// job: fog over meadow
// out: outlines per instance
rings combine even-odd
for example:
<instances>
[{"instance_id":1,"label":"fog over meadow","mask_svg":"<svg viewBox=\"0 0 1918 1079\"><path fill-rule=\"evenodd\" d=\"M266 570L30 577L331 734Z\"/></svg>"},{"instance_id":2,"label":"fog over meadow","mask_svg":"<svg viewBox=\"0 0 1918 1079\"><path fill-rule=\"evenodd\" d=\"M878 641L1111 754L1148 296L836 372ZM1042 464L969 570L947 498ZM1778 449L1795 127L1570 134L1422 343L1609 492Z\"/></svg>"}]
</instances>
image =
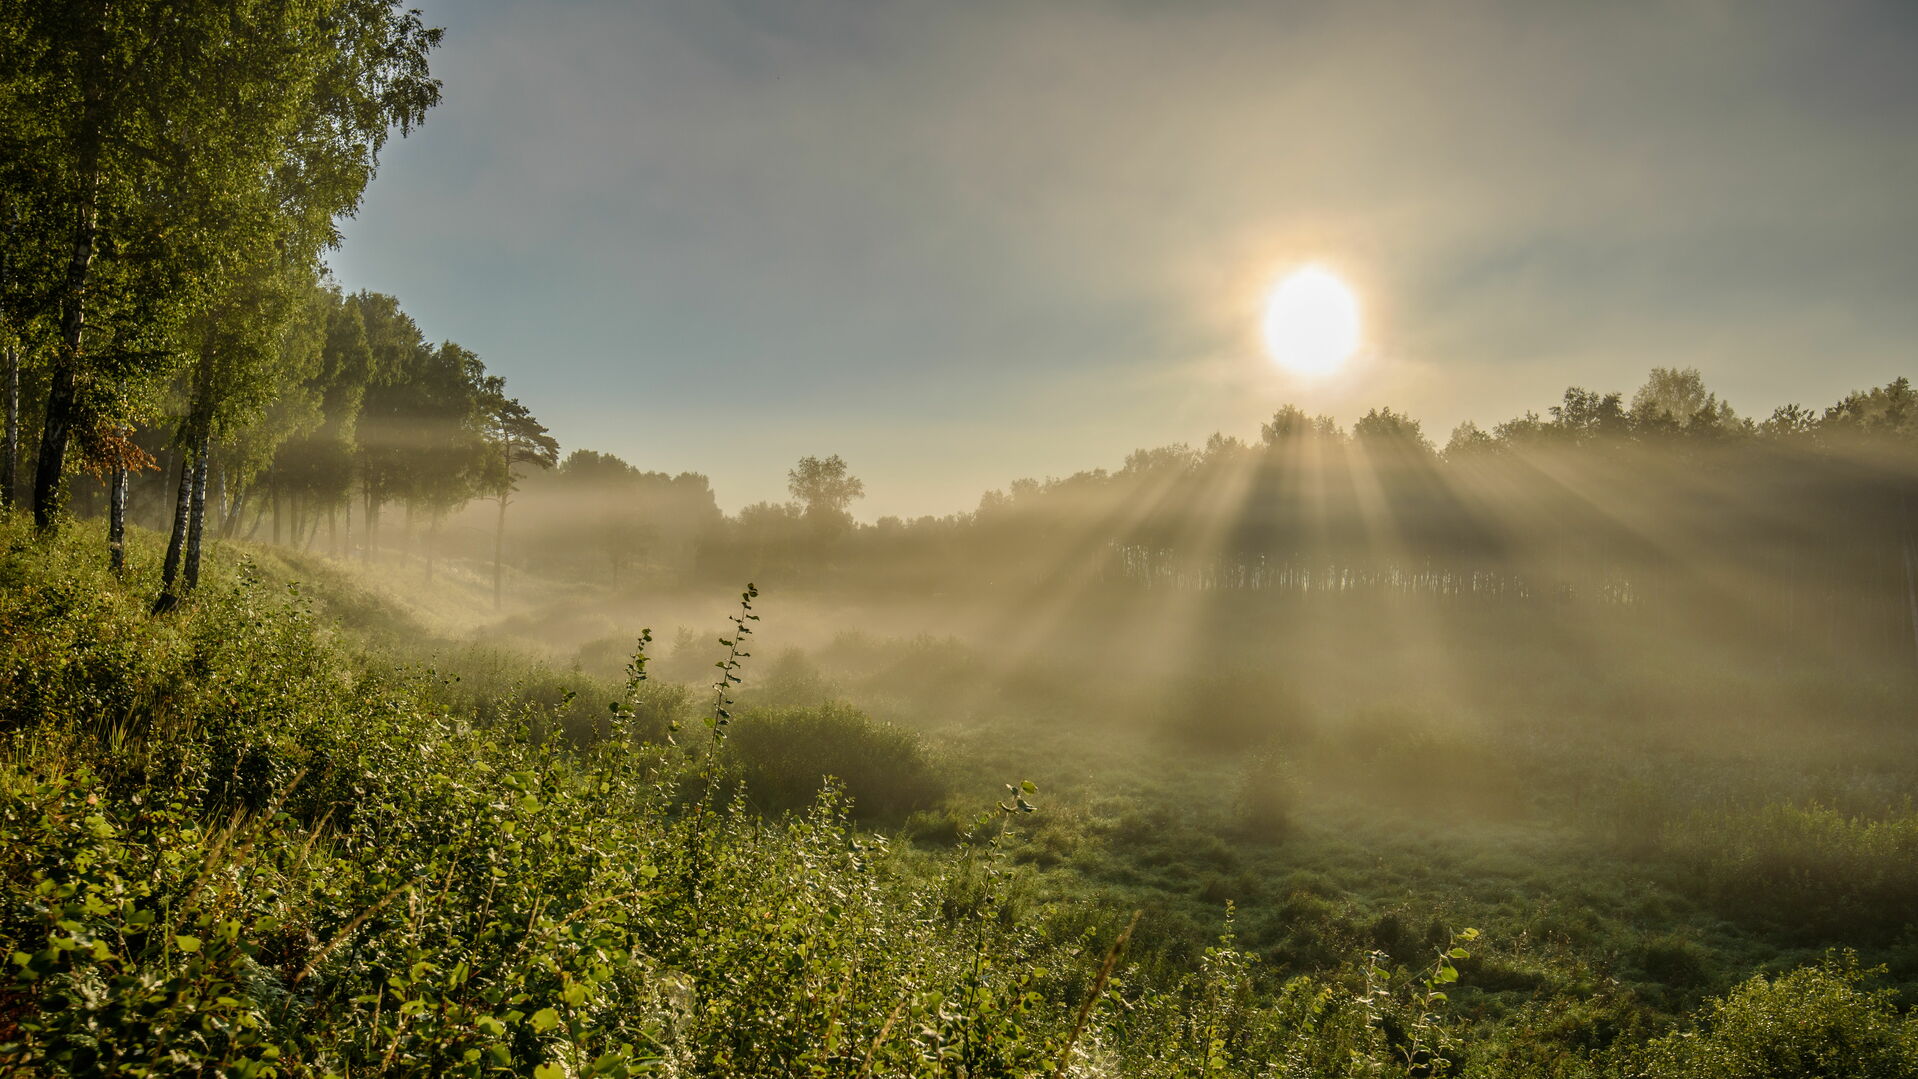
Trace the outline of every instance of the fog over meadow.
<instances>
[{"instance_id":1,"label":"fog over meadow","mask_svg":"<svg viewBox=\"0 0 1918 1079\"><path fill-rule=\"evenodd\" d=\"M1918 8L1868 0L1631 5L1002 2L367 0L0 0L0 1075L88 1075L1276 1079L1918 1079L1918 305Z\"/></svg>"}]
</instances>

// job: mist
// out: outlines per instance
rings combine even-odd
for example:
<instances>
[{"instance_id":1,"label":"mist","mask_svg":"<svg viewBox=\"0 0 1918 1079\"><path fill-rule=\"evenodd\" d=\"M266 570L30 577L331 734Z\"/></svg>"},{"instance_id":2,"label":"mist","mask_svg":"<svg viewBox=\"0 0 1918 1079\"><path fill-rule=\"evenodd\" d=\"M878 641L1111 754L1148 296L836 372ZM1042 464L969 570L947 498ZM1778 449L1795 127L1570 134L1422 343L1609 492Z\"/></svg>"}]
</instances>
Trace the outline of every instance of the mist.
<instances>
[{"instance_id":1,"label":"mist","mask_svg":"<svg viewBox=\"0 0 1918 1079\"><path fill-rule=\"evenodd\" d=\"M860 519L857 467L835 456L802 460L789 471L790 498L725 513L705 476L644 471L611 455L583 449L519 473L507 494L436 514L412 505L374 536L315 524L293 550L366 579L454 650L532 655L577 687L575 740L610 737L598 707L649 630L652 678L707 692L736 589L750 580L763 596L739 700L769 711L844 707L911 740L937 764L917 795L888 794L890 820L937 833L957 791L992 788L995 776L1032 776L1087 814L1172 808L1198 833L1272 845L1346 826L1389 828L1405 819L1565 834L1566 849L1696 858L1681 834L1724 812L1819 806L1867 820L1901 820L1918 755L1909 718L1918 649L1910 501L1918 476L1907 449L1914 397L1902 380L1814 409L1783 405L1762 422L1737 416L1690 370L1657 369L1631 396L1572 388L1557 402L1486 429L1462 424L1441 447L1407 413L1376 407L1347 425L1288 406L1256 430L1136 451L1107 469L1013 482L947 517ZM811 761L792 802L856 763L850 756ZM276 527L262 508L247 531L257 537ZM1162 902L1190 901L1179 885Z\"/></svg>"},{"instance_id":2,"label":"mist","mask_svg":"<svg viewBox=\"0 0 1918 1079\"><path fill-rule=\"evenodd\" d=\"M1681 1L1661 6L1185 4L508 3L375 0L0 3L0 1034L0 1074L1268 1079L1912 1079L1918 1067L1918 401L1906 370L1918 325L1918 17L1892 4Z\"/></svg>"}]
</instances>

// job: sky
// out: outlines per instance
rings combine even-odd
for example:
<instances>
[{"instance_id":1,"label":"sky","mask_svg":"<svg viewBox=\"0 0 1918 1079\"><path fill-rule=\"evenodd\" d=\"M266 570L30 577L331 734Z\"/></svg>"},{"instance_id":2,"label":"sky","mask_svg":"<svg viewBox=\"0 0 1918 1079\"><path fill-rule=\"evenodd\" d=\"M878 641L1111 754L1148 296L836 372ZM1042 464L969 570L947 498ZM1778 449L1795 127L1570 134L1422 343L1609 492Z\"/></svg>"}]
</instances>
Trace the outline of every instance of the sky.
<instances>
[{"instance_id":1,"label":"sky","mask_svg":"<svg viewBox=\"0 0 1918 1079\"><path fill-rule=\"evenodd\" d=\"M1556 402L1569 385L1631 393L1652 366L1693 366L1742 413L1819 404L1918 368L1918 3L1717 1L1661 4L1188 2L774 0L421 0L427 19L447 31L434 65L445 99L410 138L395 140L331 264L343 287L394 293L430 336L472 347L563 443L615 453L644 469L707 473L724 508L785 496L786 470L802 455L840 454L867 486L858 517L960 512L1011 480L1118 466L1130 450L1226 434L1249 438L1285 402L1350 421L1377 405L1410 412L1438 444L1462 420L1491 424ZM1263 298L1286 271L1312 262L1347 281L1363 308L1364 350L1336 375L1306 379L1271 363L1258 336Z\"/></svg>"}]
</instances>

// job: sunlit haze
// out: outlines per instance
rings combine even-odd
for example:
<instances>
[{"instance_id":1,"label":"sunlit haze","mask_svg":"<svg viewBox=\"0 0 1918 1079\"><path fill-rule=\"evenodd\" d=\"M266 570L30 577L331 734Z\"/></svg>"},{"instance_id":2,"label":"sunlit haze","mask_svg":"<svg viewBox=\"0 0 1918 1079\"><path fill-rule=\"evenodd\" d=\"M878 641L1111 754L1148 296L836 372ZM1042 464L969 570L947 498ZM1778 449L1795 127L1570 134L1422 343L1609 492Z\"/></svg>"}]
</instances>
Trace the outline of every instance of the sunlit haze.
<instances>
[{"instance_id":1,"label":"sunlit haze","mask_svg":"<svg viewBox=\"0 0 1918 1079\"><path fill-rule=\"evenodd\" d=\"M1918 4L1907 0L1339 0L565 0L0 0L0 957L0 1074L71 1075L1308 1079L1918 1079L1918 79Z\"/></svg>"}]
</instances>

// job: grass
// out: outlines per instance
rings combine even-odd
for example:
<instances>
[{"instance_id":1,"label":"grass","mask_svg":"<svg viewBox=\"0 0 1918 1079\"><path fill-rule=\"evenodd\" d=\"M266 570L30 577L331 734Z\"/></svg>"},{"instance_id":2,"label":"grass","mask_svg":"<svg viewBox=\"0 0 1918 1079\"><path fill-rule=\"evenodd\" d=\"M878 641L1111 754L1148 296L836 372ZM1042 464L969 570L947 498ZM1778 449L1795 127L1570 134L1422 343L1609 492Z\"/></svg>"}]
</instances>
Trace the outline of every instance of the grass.
<instances>
[{"instance_id":1,"label":"grass","mask_svg":"<svg viewBox=\"0 0 1918 1079\"><path fill-rule=\"evenodd\" d=\"M1759 1075L1727 1061L1809 1061L1829 1074L1911 1074L1914 1022L1870 964L1918 974L1903 892L1910 812L1783 801L1763 766L1687 792L1656 780L1663 747L1606 754L1601 763L1645 784L1638 796L1590 781L1568 723L1533 730L1376 703L1329 715L1321 688L1302 686L1275 738L1179 747L1160 695L1136 723L1109 708L1126 687L1020 674L956 642L849 638L815 655L785 655L758 699L743 691L724 748L699 736L706 698L679 686L554 667L497 647L436 637L349 574L215 557L200 596L169 617L149 618L153 537L137 535L129 579L108 577L85 524L47 544L10 521L0 532L0 883L0 1063L21 1074L969 1075ZM1221 663L1218 685L1186 688L1220 712L1273 696L1246 664ZM1853 906L1816 933L1765 915L1766 897L1810 911L1834 894ZM1807 1008L1820 1018L1800 1036L1777 1021ZM1464 925L1484 930L1467 955L1448 956ZM1834 871L1829 893L1791 891ZM1043 790L993 793L1029 774Z\"/></svg>"}]
</instances>

